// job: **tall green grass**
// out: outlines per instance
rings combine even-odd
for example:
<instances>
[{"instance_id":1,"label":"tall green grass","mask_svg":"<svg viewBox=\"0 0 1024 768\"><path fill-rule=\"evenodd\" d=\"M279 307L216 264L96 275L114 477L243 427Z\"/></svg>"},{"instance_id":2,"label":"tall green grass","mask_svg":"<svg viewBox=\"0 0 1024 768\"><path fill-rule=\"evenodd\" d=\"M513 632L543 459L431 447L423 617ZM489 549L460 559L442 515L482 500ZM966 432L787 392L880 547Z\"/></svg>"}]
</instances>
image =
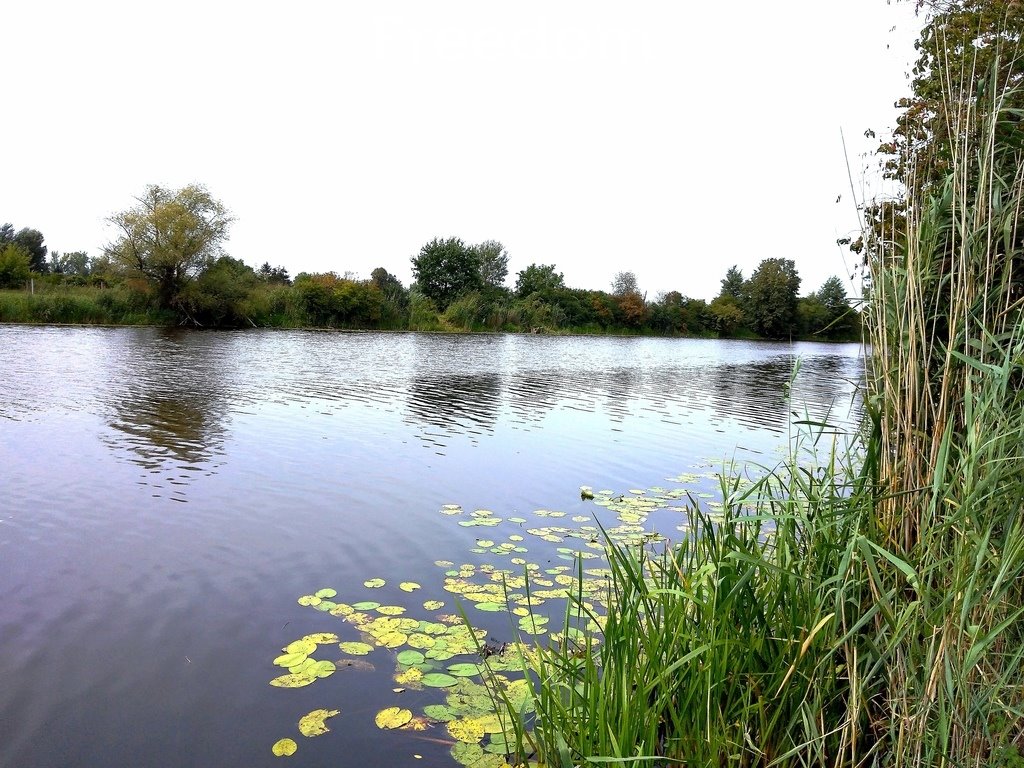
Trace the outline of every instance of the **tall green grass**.
<instances>
[{"instance_id":1,"label":"tall green grass","mask_svg":"<svg viewBox=\"0 0 1024 768\"><path fill-rule=\"evenodd\" d=\"M595 644L566 640L526 654L537 708L534 720L521 723L518 759L548 765L833 766L1024 766L1024 235L1019 228L1024 202L1024 145L1009 83L988 82L988 101L946 93L952 124L943 160L953 168L940 179L910 180L905 200L869 255L870 293L866 315L870 355L863 430L847 449L820 427L778 467L748 489L724 476L725 517L710 517L691 499L692 533L676 546L657 552L620 545L609 546L611 598L607 618L591 614L580 589L566 620L594 627Z\"/></svg>"}]
</instances>

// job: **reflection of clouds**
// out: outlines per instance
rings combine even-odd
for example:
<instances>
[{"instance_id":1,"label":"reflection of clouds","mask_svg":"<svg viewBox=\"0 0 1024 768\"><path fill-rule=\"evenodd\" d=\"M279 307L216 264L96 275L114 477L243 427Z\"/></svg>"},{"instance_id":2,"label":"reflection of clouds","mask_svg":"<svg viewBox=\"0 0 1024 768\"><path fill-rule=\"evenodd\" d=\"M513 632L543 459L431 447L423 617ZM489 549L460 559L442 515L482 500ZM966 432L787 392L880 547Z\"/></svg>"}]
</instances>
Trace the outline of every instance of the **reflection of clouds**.
<instances>
[{"instance_id":1,"label":"reflection of clouds","mask_svg":"<svg viewBox=\"0 0 1024 768\"><path fill-rule=\"evenodd\" d=\"M159 328L149 333L136 333L128 336L119 356L122 369L112 380L123 384L123 389L111 389L106 406L112 431L107 439L112 447L146 472L146 484L159 491L166 484L175 487L170 496L182 500L183 489L198 472L211 473L216 469L215 458L223 454L226 433L225 422L229 408L221 380L221 366L225 364L226 339L218 335Z\"/></svg>"}]
</instances>

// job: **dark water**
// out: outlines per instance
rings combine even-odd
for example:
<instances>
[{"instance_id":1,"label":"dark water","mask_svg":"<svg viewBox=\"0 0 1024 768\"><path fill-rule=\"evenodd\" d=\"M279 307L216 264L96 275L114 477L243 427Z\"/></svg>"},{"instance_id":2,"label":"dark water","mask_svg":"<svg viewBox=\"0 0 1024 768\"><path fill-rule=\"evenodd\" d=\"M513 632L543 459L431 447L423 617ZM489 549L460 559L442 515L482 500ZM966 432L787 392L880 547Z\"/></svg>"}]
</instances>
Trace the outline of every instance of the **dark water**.
<instances>
[{"instance_id":1,"label":"dark water","mask_svg":"<svg viewBox=\"0 0 1024 768\"><path fill-rule=\"evenodd\" d=\"M269 745L286 735L301 746L289 766L448 765L445 745L408 734L377 731L372 718L382 706L416 706L416 699L396 701L387 660L374 658L380 673L343 670L305 689L281 690L266 683L282 671L270 664L280 647L310 631L341 631L335 618L298 606L296 597L329 585L344 594L376 575L390 582L374 599L401 604L451 596L441 591L436 559L466 562L476 534L437 515L446 502L512 516L538 509L593 510L578 497L580 485L619 490L665 484L665 479L730 457L773 464L787 438L791 409L785 393L796 356L803 362L793 397L815 418L849 419L862 363L856 346L669 340L289 332L190 332L149 329L0 328L0 766L277 766ZM298 716L320 707L341 709L326 736L305 740L294 731ZM406 578L423 584L414 601L391 586Z\"/></svg>"}]
</instances>

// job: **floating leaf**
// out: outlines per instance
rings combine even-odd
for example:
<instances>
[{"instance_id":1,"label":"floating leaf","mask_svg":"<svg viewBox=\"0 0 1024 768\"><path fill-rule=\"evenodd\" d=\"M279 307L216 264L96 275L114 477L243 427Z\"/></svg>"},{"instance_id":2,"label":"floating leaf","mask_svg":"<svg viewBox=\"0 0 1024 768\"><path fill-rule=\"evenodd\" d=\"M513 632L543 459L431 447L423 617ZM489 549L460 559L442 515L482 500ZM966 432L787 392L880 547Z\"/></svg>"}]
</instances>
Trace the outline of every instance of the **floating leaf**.
<instances>
[{"instance_id":1,"label":"floating leaf","mask_svg":"<svg viewBox=\"0 0 1024 768\"><path fill-rule=\"evenodd\" d=\"M288 674L276 678L270 681L270 685L277 687L290 688L294 688L303 687L309 685L315 681L315 677L303 674Z\"/></svg>"},{"instance_id":2,"label":"floating leaf","mask_svg":"<svg viewBox=\"0 0 1024 768\"><path fill-rule=\"evenodd\" d=\"M365 587L370 588L378 588L383 587L386 583L385 579L377 578L373 578L363 582Z\"/></svg>"},{"instance_id":3,"label":"floating leaf","mask_svg":"<svg viewBox=\"0 0 1024 768\"><path fill-rule=\"evenodd\" d=\"M483 727L478 718L464 718L448 722L446 727L450 735L458 741L469 743L478 743L483 739L485 732Z\"/></svg>"},{"instance_id":4,"label":"floating leaf","mask_svg":"<svg viewBox=\"0 0 1024 768\"><path fill-rule=\"evenodd\" d=\"M447 706L439 704L434 704L424 707L424 713L429 717L439 722L448 722L455 719L456 717Z\"/></svg>"},{"instance_id":5,"label":"floating leaf","mask_svg":"<svg viewBox=\"0 0 1024 768\"><path fill-rule=\"evenodd\" d=\"M314 595L305 595L300 597L297 601L300 605L305 606L316 606L320 604L321 598Z\"/></svg>"},{"instance_id":6,"label":"floating leaf","mask_svg":"<svg viewBox=\"0 0 1024 768\"><path fill-rule=\"evenodd\" d=\"M415 650L407 650L400 652L397 656L398 663L405 665L411 665L423 663L425 657L422 652Z\"/></svg>"},{"instance_id":7,"label":"floating leaf","mask_svg":"<svg viewBox=\"0 0 1024 768\"><path fill-rule=\"evenodd\" d=\"M489 602L484 602L476 603L474 607L481 611L490 612L496 612L504 610L506 606L498 603L487 601Z\"/></svg>"},{"instance_id":8,"label":"floating leaf","mask_svg":"<svg viewBox=\"0 0 1024 768\"><path fill-rule=\"evenodd\" d=\"M383 634L377 638L379 644L384 647L389 648L396 648L402 646L407 642L408 638L406 634L397 631L393 631Z\"/></svg>"},{"instance_id":9,"label":"floating leaf","mask_svg":"<svg viewBox=\"0 0 1024 768\"><path fill-rule=\"evenodd\" d=\"M406 592L412 592L416 590L421 588L421 585L415 582L408 581L399 583L400 589Z\"/></svg>"},{"instance_id":10,"label":"floating leaf","mask_svg":"<svg viewBox=\"0 0 1024 768\"><path fill-rule=\"evenodd\" d=\"M298 653L308 655L315 652L317 646L315 642L305 639L301 639L293 642L286 646L283 650L287 653L295 654Z\"/></svg>"},{"instance_id":11,"label":"floating leaf","mask_svg":"<svg viewBox=\"0 0 1024 768\"><path fill-rule=\"evenodd\" d=\"M366 643L350 641L351 642L343 642L339 644L339 648L346 653L353 655L360 656L366 655L373 651L373 646Z\"/></svg>"},{"instance_id":12,"label":"floating leaf","mask_svg":"<svg viewBox=\"0 0 1024 768\"><path fill-rule=\"evenodd\" d=\"M463 742L458 742L451 750L452 757L460 764L466 766L476 766L485 756L482 747L476 743L471 744Z\"/></svg>"},{"instance_id":13,"label":"floating leaf","mask_svg":"<svg viewBox=\"0 0 1024 768\"><path fill-rule=\"evenodd\" d=\"M314 593L314 597L325 598L334 598L337 594L337 590L330 588L323 588Z\"/></svg>"},{"instance_id":14,"label":"floating leaf","mask_svg":"<svg viewBox=\"0 0 1024 768\"><path fill-rule=\"evenodd\" d=\"M276 742L272 747L272 751L275 756L292 756L297 750L297 745L295 741L289 738L283 738Z\"/></svg>"},{"instance_id":15,"label":"floating leaf","mask_svg":"<svg viewBox=\"0 0 1024 768\"><path fill-rule=\"evenodd\" d=\"M416 667L411 667L405 671L396 675L394 679L398 683L405 686L411 686L418 689L422 678L424 674L422 670Z\"/></svg>"},{"instance_id":16,"label":"floating leaf","mask_svg":"<svg viewBox=\"0 0 1024 768\"><path fill-rule=\"evenodd\" d=\"M412 720L412 714L410 710L397 707L391 707L378 712L375 718L375 722L378 728L383 729L398 729Z\"/></svg>"},{"instance_id":17,"label":"floating leaf","mask_svg":"<svg viewBox=\"0 0 1024 768\"><path fill-rule=\"evenodd\" d=\"M452 686L458 684L458 679L450 675L442 673L432 673L424 675L421 682L425 686L430 687L443 688Z\"/></svg>"},{"instance_id":18,"label":"floating leaf","mask_svg":"<svg viewBox=\"0 0 1024 768\"><path fill-rule=\"evenodd\" d=\"M306 640L318 644L328 644L338 642L339 640L338 636L333 633L315 633L303 637L302 640Z\"/></svg>"},{"instance_id":19,"label":"floating leaf","mask_svg":"<svg viewBox=\"0 0 1024 768\"><path fill-rule=\"evenodd\" d=\"M324 678L329 676L336 671L335 663L325 660L314 662L313 666L307 669L304 673L319 678Z\"/></svg>"},{"instance_id":20,"label":"floating leaf","mask_svg":"<svg viewBox=\"0 0 1024 768\"><path fill-rule=\"evenodd\" d=\"M295 666L303 662L308 658L308 654L304 653L287 653L274 659L273 663L278 666L286 668Z\"/></svg>"},{"instance_id":21,"label":"floating leaf","mask_svg":"<svg viewBox=\"0 0 1024 768\"><path fill-rule=\"evenodd\" d=\"M340 710L333 710L319 709L311 712L300 719L298 725L299 730L305 737L314 737L329 732L325 723L325 719L338 715Z\"/></svg>"},{"instance_id":22,"label":"floating leaf","mask_svg":"<svg viewBox=\"0 0 1024 768\"><path fill-rule=\"evenodd\" d=\"M423 603L424 609L430 611L438 610L446 605L443 601L435 600L428 600Z\"/></svg>"},{"instance_id":23,"label":"floating leaf","mask_svg":"<svg viewBox=\"0 0 1024 768\"><path fill-rule=\"evenodd\" d=\"M473 663L461 663L457 664L451 665L447 668L449 674L456 677L471 677L480 674L481 670L480 665Z\"/></svg>"},{"instance_id":24,"label":"floating leaf","mask_svg":"<svg viewBox=\"0 0 1024 768\"><path fill-rule=\"evenodd\" d=\"M378 606L375 610L382 615L391 616L396 616L405 613L406 609L400 606Z\"/></svg>"},{"instance_id":25,"label":"floating leaf","mask_svg":"<svg viewBox=\"0 0 1024 768\"><path fill-rule=\"evenodd\" d=\"M352 608L357 611L367 611L376 609L380 607L381 603L373 601L363 601L352 604Z\"/></svg>"}]
</instances>

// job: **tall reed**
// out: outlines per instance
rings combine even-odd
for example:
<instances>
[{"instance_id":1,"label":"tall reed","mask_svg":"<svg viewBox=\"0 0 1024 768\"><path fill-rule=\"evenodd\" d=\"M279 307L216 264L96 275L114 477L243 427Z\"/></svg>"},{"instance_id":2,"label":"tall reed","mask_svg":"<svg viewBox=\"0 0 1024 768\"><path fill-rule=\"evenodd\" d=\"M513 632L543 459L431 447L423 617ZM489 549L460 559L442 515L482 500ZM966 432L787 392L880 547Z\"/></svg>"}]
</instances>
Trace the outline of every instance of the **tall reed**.
<instances>
[{"instance_id":1,"label":"tall reed","mask_svg":"<svg viewBox=\"0 0 1024 768\"><path fill-rule=\"evenodd\" d=\"M725 519L712 519L692 500L693 533L678 545L658 553L618 545L609 547L611 598L607 617L594 616L579 594L567 620L597 623L596 644L565 642L528 654L537 710L531 731L522 730L519 760L534 758L551 767L598 764L729 766L1024 766L1024 241L1024 146L1015 80L995 65L979 95L950 90L944 95L949 121L941 174L910 179L902 205L891 207L868 260L870 291L865 314L870 353L864 429L849 452L831 449L818 431L811 460L799 451L747 491L724 479ZM928 157L912 165L928 170Z\"/></svg>"}]
</instances>

